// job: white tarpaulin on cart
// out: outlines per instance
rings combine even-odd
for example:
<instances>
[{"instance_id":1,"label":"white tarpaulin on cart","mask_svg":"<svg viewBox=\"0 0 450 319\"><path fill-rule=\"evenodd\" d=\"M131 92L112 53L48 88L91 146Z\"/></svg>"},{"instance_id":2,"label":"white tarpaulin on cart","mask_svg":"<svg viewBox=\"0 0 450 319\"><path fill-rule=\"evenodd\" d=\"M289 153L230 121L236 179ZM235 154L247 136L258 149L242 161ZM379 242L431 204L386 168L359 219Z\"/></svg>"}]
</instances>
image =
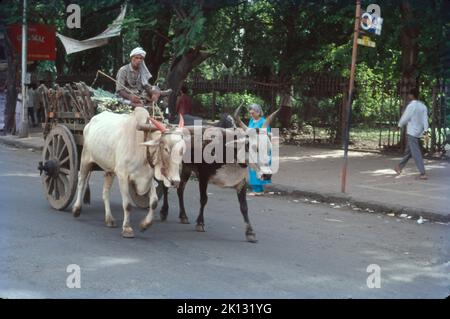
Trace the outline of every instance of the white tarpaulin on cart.
<instances>
[{"instance_id":1,"label":"white tarpaulin on cart","mask_svg":"<svg viewBox=\"0 0 450 319\"><path fill-rule=\"evenodd\" d=\"M58 33L56 34L63 44L66 51L67 55L78 52L97 47L102 46L108 43L108 39L112 37L119 36L121 31L123 20L125 16L126 10L126 4L122 9L119 15L107 29L100 34L94 37L81 41L70 38L65 36Z\"/></svg>"}]
</instances>

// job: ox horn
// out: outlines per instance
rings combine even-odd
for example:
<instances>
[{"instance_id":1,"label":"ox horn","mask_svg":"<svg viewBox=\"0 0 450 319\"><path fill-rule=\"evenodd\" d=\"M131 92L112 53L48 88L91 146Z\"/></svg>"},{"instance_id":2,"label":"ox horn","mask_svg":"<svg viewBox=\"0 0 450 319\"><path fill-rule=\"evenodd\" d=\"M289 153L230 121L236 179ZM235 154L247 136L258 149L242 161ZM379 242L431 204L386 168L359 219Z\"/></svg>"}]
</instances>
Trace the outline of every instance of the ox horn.
<instances>
[{"instance_id":1,"label":"ox horn","mask_svg":"<svg viewBox=\"0 0 450 319\"><path fill-rule=\"evenodd\" d=\"M280 108L278 109L271 114L271 115L267 117L262 127L263 128L267 128L276 116L277 114L280 110Z\"/></svg>"},{"instance_id":2,"label":"ox horn","mask_svg":"<svg viewBox=\"0 0 450 319\"><path fill-rule=\"evenodd\" d=\"M239 115L242 105L243 107L244 102L241 103L241 104L236 110L233 117L236 122L242 129L247 130L248 128L241 120Z\"/></svg>"},{"instance_id":3,"label":"ox horn","mask_svg":"<svg viewBox=\"0 0 450 319\"><path fill-rule=\"evenodd\" d=\"M154 126L163 133L166 131L166 127L160 122L156 120L151 117L149 117L150 120Z\"/></svg>"},{"instance_id":4,"label":"ox horn","mask_svg":"<svg viewBox=\"0 0 450 319\"><path fill-rule=\"evenodd\" d=\"M179 115L179 126L177 127L182 128L184 127L184 119L182 114L180 112Z\"/></svg>"}]
</instances>

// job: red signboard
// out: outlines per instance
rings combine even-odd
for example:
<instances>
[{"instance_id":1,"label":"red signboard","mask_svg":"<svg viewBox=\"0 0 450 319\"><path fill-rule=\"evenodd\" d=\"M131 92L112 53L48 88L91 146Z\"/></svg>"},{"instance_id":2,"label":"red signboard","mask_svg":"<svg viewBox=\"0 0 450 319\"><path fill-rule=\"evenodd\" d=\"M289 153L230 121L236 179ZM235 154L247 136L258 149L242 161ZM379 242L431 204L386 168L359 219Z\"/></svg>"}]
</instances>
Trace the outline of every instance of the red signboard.
<instances>
[{"instance_id":1,"label":"red signboard","mask_svg":"<svg viewBox=\"0 0 450 319\"><path fill-rule=\"evenodd\" d=\"M27 59L30 60L56 60L56 30L54 26L48 25L28 25L28 36ZM8 33L14 49L17 53L21 52L22 25L10 25L8 28Z\"/></svg>"}]
</instances>

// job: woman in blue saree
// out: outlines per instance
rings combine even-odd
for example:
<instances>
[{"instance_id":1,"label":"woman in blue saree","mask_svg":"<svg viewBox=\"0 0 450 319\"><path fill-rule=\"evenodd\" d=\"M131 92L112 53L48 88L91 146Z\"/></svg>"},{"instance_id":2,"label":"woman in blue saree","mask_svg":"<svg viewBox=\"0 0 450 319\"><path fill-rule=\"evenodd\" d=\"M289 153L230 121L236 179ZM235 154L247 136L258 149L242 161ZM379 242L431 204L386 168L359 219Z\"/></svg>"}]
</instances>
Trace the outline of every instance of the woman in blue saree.
<instances>
[{"instance_id":1,"label":"woman in blue saree","mask_svg":"<svg viewBox=\"0 0 450 319\"><path fill-rule=\"evenodd\" d=\"M263 113L261 107L257 104L252 104L249 106L251 118L249 122L248 128L262 128L264 124L266 119L263 117ZM264 180L258 179L255 171L249 168L249 184L254 192L248 195L262 195L264 192L264 185L271 183L271 180ZM270 127L267 127L267 131L270 132Z\"/></svg>"}]
</instances>

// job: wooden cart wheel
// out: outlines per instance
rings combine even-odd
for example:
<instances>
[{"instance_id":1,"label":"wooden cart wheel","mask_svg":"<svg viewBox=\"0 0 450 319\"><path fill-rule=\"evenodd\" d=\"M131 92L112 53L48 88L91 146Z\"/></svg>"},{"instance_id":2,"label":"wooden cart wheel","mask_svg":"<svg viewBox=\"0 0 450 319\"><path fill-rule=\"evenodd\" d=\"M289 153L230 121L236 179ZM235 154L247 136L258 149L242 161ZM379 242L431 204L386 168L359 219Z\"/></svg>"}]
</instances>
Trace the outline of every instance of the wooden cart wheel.
<instances>
[{"instance_id":1,"label":"wooden cart wheel","mask_svg":"<svg viewBox=\"0 0 450 319\"><path fill-rule=\"evenodd\" d=\"M149 192L144 195L138 195L136 189L135 184L130 182L129 185L129 190L130 196L137 207L147 209L145 208L149 208ZM160 181L156 189L158 200L162 197L163 193L162 184Z\"/></svg>"},{"instance_id":2,"label":"wooden cart wheel","mask_svg":"<svg viewBox=\"0 0 450 319\"><path fill-rule=\"evenodd\" d=\"M72 201L76 192L78 177L78 154L77 149L73 135L67 127L63 125L57 125L50 131L45 140L43 151L42 160L39 166L41 173L45 196L52 207L58 210L64 210Z\"/></svg>"}]
</instances>

